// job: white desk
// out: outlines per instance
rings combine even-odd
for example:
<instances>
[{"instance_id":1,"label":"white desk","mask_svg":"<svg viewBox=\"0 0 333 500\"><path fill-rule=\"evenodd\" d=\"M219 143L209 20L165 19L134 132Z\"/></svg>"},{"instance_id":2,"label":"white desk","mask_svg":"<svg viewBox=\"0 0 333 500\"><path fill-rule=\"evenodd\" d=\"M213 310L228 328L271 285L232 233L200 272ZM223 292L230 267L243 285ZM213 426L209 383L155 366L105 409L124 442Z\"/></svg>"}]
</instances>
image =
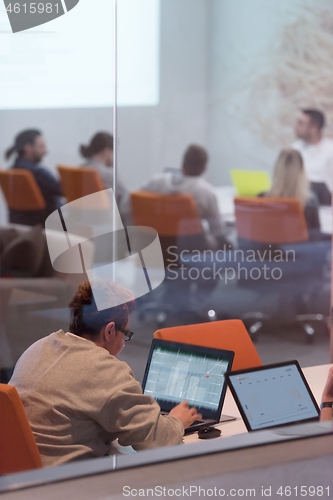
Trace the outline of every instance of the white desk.
<instances>
[{"instance_id":1,"label":"white desk","mask_svg":"<svg viewBox=\"0 0 333 500\"><path fill-rule=\"evenodd\" d=\"M214 439L220 439L247 432L247 430L238 410L237 406L229 389L227 389L225 401L223 407L222 413L238 417L235 421L227 422L216 425L217 428L221 429L221 436ZM326 365L321 365L312 367L308 367L303 369L304 374L313 393L317 401L318 405L320 405L322 393L325 385L329 370L333 365L333 364L328 364ZM198 434L196 433L185 436L184 440L185 444L197 441L205 442L207 440L202 440L198 438Z\"/></svg>"},{"instance_id":2,"label":"white desk","mask_svg":"<svg viewBox=\"0 0 333 500\"><path fill-rule=\"evenodd\" d=\"M223 407L222 413L236 417L236 420L222 423L215 426L221 430L221 436L213 440L234 436L238 434L247 433L246 427L238 410L238 408L229 389L227 389L225 401ZM328 364L326 365L322 365L304 368L303 371L307 381L317 401L318 405L320 405L322 393L326 382L329 370L333 365L333 364ZM120 446L119 444L113 443L110 453L131 454L135 452L131 446L125 447ZM195 442L200 442L204 443L208 441L206 440L199 439L197 432L184 436L184 443L187 444Z\"/></svg>"},{"instance_id":3,"label":"white desk","mask_svg":"<svg viewBox=\"0 0 333 500\"><path fill-rule=\"evenodd\" d=\"M332 473L331 467L333 446L332 425L330 421L287 428L282 431L261 431L235 436L228 439L219 438L211 440L190 441L190 437L186 437L186 443L192 442L191 446L174 446L135 453L131 456L105 457L95 458L61 466L52 467L3 476L0 486L1 493L6 493L0 498L23 500L45 497L56 499L69 496L68 490L74 500L114 498L124 498L124 485L130 485L136 489L146 489L158 486L189 489L192 484L206 489L215 487L231 491L238 485L244 488L257 488L258 494L262 485L272 486L272 490L276 492L283 485L288 485L282 478L287 478L292 486L301 489L301 485L331 485ZM306 377L318 401L322 391L330 365L305 368ZM223 423L224 437L228 428L238 423ZM20 487L31 489L13 491Z\"/></svg>"},{"instance_id":4,"label":"white desk","mask_svg":"<svg viewBox=\"0 0 333 500\"><path fill-rule=\"evenodd\" d=\"M323 206L319 208L319 216L321 229L322 233L328 234L332 234L333 230L333 216L332 207L328 206Z\"/></svg>"},{"instance_id":5,"label":"white desk","mask_svg":"<svg viewBox=\"0 0 333 500\"><path fill-rule=\"evenodd\" d=\"M235 223L235 215L234 198L237 194L236 189L232 186L221 186L219 187L215 187L215 190L217 198L219 210L223 218L223 221L227 223Z\"/></svg>"},{"instance_id":6,"label":"white desk","mask_svg":"<svg viewBox=\"0 0 333 500\"><path fill-rule=\"evenodd\" d=\"M236 195L236 189L232 186L221 186L215 188L219 209L225 223L235 223L235 219L234 198ZM333 230L333 217L332 208L328 206L319 207L319 216L321 229L322 233L328 234L332 234Z\"/></svg>"}]
</instances>

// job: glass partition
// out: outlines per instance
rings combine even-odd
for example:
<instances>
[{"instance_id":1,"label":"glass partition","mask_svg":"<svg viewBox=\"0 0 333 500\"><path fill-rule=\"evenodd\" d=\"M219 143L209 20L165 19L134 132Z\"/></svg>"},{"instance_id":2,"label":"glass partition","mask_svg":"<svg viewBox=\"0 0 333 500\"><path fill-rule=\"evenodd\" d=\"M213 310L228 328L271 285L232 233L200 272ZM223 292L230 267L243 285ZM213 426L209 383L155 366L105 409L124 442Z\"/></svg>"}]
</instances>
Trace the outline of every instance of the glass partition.
<instances>
[{"instance_id":1,"label":"glass partition","mask_svg":"<svg viewBox=\"0 0 333 500\"><path fill-rule=\"evenodd\" d=\"M253 344L263 364L298 359L302 367L328 364L330 360L328 321L330 311L332 224L333 114L330 94L333 16L328 1L281 1L273 6L261 0L152 0L76 1L28 3L6 1L0 7L0 106L1 126L0 199L1 305L0 344L1 382L9 383L15 364L28 346L58 330L68 332L71 319L70 301L82 281L113 280L131 291L137 304L128 323L117 330L131 330L135 335L118 357L130 365L137 380L141 383L154 333L164 328L202 324L201 340L190 331L185 341L205 344L212 323L220 339L225 337L229 349L238 350L222 321L241 320L245 326L246 342ZM98 311L128 303L107 301L103 290L92 288Z\"/></svg>"},{"instance_id":2,"label":"glass partition","mask_svg":"<svg viewBox=\"0 0 333 500\"><path fill-rule=\"evenodd\" d=\"M1 381L8 381L15 363L23 352L37 340L61 328L68 332L69 314L68 304L83 276L74 269L53 266L48 253L60 245L65 234L61 225L55 225L47 242L44 227L46 218L60 207L82 196L105 188L96 171L78 167L84 165L88 168L92 154L88 147L97 131L107 132L111 137L102 138L109 146L112 141L114 86L114 22L112 1L101 1L98 8L92 7L89 2L60 2L25 4L21 2L2 2L0 8L1 42L0 83L1 143L1 201L1 276L0 280L1 302ZM80 218L76 213L79 218L73 232L84 234ZM112 146L104 162L112 161ZM105 166L107 183L113 177Z\"/></svg>"},{"instance_id":3,"label":"glass partition","mask_svg":"<svg viewBox=\"0 0 333 500\"><path fill-rule=\"evenodd\" d=\"M297 357L303 366L329 362L327 344L329 340L327 325L330 300L330 268L332 216L325 194L330 189L332 173L328 162L308 159L306 132L300 128L304 122L315 120L311 114L302 113L302 109L323 112L326 124L308 147L317 153L324 144L331 146L331 122L327 88L316 89L313 82L324 69L318 61L312 65L314 50L326 57L331 49L327 4L322 1L319 9L307 3L283 2L273 7L260 2L194 2L161 0L159 7L159 56L140 68L141 72L158 78L156 101L131 107L119 102L118 111L119 154L118 159L119 177L131 193L131 202L125 201L122 207L125 224L153 226L159 233L167 276L161 286L139 299L131 321L140 334L135 339L142 354L141 361L128 350L122 352L121 358L129 361L138 377L142 377L153 333L159 328L229 319L242 319L264 364ZM316 48L307 42L307 32L316 34ZM183 194L192 196L193 208L178 198ZM119 12L119 31L127 23ZM319 182L320 163L326 171ZM157 16L151 23L151 30L157 21Z\"/></svg>"}]
</instances>

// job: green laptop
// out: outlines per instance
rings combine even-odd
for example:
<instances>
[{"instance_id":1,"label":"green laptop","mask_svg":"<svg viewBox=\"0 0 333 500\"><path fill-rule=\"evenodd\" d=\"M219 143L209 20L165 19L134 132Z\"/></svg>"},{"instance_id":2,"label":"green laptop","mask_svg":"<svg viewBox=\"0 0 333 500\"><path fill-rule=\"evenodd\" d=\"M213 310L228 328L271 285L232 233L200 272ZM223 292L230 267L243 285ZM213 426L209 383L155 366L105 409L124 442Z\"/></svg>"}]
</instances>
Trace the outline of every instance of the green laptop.
<instances>
[{"instance_id":1,"label":"green laptop","mask_svg":"<svg viewBox=\"0 0 333 500\"><path fill-rule=\"evenodd\" d=\"M271 185L270 179L267 173L263 171L239 170L231 170L231 178L239 196L256 196L260 193L269 190Z\"/></svg>"}]
</instances>

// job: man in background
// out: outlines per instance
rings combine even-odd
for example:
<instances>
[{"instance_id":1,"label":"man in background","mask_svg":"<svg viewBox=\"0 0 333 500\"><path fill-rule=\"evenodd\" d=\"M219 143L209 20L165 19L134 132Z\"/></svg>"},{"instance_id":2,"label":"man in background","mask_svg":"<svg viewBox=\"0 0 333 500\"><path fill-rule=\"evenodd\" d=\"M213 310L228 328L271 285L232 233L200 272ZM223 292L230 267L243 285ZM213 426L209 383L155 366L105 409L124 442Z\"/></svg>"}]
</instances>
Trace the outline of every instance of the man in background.
<instances>
[{"instance_id":1,"label":"man in background","mask_svg":"<svg viewBox=\"0 0 333 500\"><path fill-rule=\"evenodd\" d=\"M325 118L322 112L314 109L303 109L300 114L294 126L294 130L298 140L292 144L292 148L300 152L302 156L306 173L308 178L311 183L311 188L317 195L320 205L331 205L331 196L333 185L333 140L322 136L322 131L325 124Z\"/></svg>"},{"instance_id":2,"label":"man in background","mask_svg":"<svg viewBox=\"0 0 333 500\"><path fill-rule=\"evenodd\" d=\"M39 223L44 224L45 220L51 213L62 205L62 191L59 181L44 167L40 164L43 158L47 153L45 140L40 130L30 129L22 132L17 135L13 146L6 151L5 158L9 159L15 152L16 156L12 169L20 169L29 170L33 175L45 201L46 206L45 209L36 211L16 211L10 210L10 222L19 224L34 225Z\"/></svg>"},{"instance_id":3,"label":"man in background","mask_svg":"<svg viewBox=\"0 0 333 500\"><path fill-rule=\"evenodd\" d=\"M205 149L199 145L193 144L188 147L183 157L182 166L181 171L168 171L154 175L152 179L139 189L142 191L164 194L179 193L192 195L199 217L207 222L209 227L209 234L212 245L218 247L227 242L224 236L224 227L219 209L215 192L213 186L201 177L207 169L208 155Z\"/></svg>"}]
</instances>

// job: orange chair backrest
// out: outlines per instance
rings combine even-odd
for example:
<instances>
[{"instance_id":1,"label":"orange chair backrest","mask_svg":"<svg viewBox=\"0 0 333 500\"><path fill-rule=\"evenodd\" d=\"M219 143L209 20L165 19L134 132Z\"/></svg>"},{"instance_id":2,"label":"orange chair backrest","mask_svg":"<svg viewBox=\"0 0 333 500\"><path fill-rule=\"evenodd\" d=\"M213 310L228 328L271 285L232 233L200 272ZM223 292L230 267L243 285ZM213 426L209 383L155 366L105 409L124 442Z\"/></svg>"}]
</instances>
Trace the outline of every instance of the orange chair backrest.
<instances>
[{"instance_id":1,"label":"orange chair backrest","mask_svg":"<svg viewBox=\"0 0 333 500\"><path fill-rule=\"evenodd\" d=\"M187 194L159 194L141 191L143 192L132 192L131 196L132 212L135 226L146 226L154 228L160 236L186 236L202 234L203 232L201 221L198 215L194 201L192 196Z\"/></svg>"},{"instance_id":2,"label":"orange chair backrest","mask_svg":"<svg viewBox=\"0 0 333 500\"><path fill-rule=\"evenodd\" d=\"M23 169L9 169L7 170L0 170L0 184L8 206L10 210L25 211L32 211L45 209L46 205L44 198L38 185L31 171Z\"/></svg>"},{"instance_id":3,"label":"orange chair backrest","mask_svg":"<svg viewBox=\"0 0 333 500\"><path fill-rule=\"evenodd\" d=\"M42 467L41 459L33 434L17 391L15 387L4 384L0 384L0 474L9 474Z\"/></svg>"},{"instance_id":4,"label":"orange chair backrest","mask_svg":"<svg viewBox=\"0 0 333 500\"><path fill-rule=\"evenodd\" d=\"M154 338L165 340L221 349L234 351L235 355L232 370L238 370L262 366L262 362L244 325L241 320L224 320L214 322L174 327L159 330L154 333Z\"/></svg>"},{"instance_id":5,"label":"orange chair backrest","mask_svg":"<svg viewBox=\"0 0 333 500\"><path fill-rule=\"evenodd\" d=\"M93 168L79 167L73 167L62 165L57 166L60 176L60 178L63 191L68 203L83 197L105 189L101 179L97 171Z\"/></svg>"},{"instance_id":6,"label":"orange chair backrest","mask_svg":"<svg viewBox=\"0 0 333 500\"><path fill-rule=\"evenodd\" d=\"M308 232L305 217L299 200L292 198L288 199L274 198L262 198L236 197L235 202L236 224L238 236L253 241L263 243L291 243L304 241L308 241Z\"/></svg>"}]
</instances>

